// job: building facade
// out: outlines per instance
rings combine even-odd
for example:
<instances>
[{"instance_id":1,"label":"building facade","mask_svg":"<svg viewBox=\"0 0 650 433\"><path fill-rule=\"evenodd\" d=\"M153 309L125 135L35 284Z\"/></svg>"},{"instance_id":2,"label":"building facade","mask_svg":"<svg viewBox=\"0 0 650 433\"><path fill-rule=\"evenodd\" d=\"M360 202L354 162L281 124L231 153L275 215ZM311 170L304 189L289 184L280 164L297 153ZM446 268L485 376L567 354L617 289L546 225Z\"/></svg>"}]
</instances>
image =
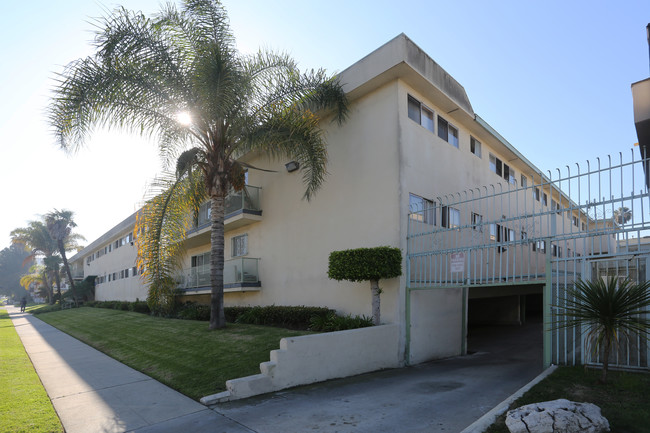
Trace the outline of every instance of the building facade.
<instances>
[{"instance_id":1,"label":"building facade","mask_svg":"<svg viewBox=\"0 0 650 433\"><path fill-rule=\"evenodd\" d=\"M533 264L543 274L547 248L556 255L582 256L593 251L586 243L573 246L546 245L543 239L549 226L536 226L534 219L516 227L514 217L536 210L557 219L552 229L578 234L605 222L590 217L488 124L474 112L464 88L406 36L401 34L339 74L350 102L350 117L342 127L324 120L329 159L327 179L311 201L304 201L300 171L289 171L288 161L247 154L244 161L269 171L249 170L246 191L228 198L225 225L226 264L224 280L226 305L304 305L325 306L346 314L371 315L371 295L369 284L338 282L327 278L328 255L335 250L388 245L417 254L417 248L430 249L431 245L409 244L408 235L415 230L427 232L436 227L448 229L436 239L438 249L473 241L454 239L455 233L467 232L495 243L520 239L527 250L517 262L504 261L505 249L498 250L498 266L523 272ZM400 342L395 349L401 358L413 363L465 353L468 294L454 286L422 293L415 306L407 305L407 284L421 277L424 285L440 275L418 274L418 264L408 266L405 257L403 277L381 281L381 321L400 324ZM146 289L138 276L133 235L135 216L131 216L70 259L77 277L97 276L96 300L125 300L146 299ZM209 206L205 205L193 227L188 228L184 263L177 279L186 299L207 303L209 299ZM510 323L522 321L522 296L542 293L542 285L528 282L518 287L498 287L471 295L476 298L499 298ZM444 194L456 191L472 191L487 188L495 192L517 190L521 200L505 209L494 197L470 208L454 204L463 201ZM613 236L604 233L599 251L614 252L616 245ZM485 255L481 269L495 262ZM528 236L538 241L524 242Z\"/></svg>"}]
</instances>

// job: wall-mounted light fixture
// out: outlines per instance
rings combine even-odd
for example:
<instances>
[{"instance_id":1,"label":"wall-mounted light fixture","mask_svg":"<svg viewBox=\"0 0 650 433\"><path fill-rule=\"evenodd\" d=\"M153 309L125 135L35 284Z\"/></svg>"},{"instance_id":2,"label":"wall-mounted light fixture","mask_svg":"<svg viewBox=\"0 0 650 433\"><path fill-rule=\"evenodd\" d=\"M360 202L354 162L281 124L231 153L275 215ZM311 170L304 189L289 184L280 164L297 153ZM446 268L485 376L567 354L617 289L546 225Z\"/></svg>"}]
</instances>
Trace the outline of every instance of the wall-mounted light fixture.
<instances>
[{"instance_id":1,"label":"wall-mounted light fixture","mask_svg":"<svg viewBox=\"0 0 650 433\"><path fill-rule=\"evenodd\" d=\"M299 169L299 163L296 161L291 161L287 163L286 162L285 166L288 172L290 173L295 171Z\"/></svg>"}]
</instances>

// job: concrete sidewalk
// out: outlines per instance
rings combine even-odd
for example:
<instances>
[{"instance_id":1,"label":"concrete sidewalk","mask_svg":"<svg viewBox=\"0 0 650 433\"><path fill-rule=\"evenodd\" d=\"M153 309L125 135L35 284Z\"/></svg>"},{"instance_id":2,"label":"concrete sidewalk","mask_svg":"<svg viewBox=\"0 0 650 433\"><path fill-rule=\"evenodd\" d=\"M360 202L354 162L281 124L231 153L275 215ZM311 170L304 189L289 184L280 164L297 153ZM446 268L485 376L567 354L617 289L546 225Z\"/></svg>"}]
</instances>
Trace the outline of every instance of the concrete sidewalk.
<instances>
[{"instance_id":1,"label":"concrete sidewalk","mask_svg":"<svg viewBox=\"0 0 650 433\"><path fill-rule=\"evenodd\" d=\"M406 368L383 371L306 386L207 408L199 403L124 365L28 314L19 313L17 307L6 308L67 433L122 432L191 433L216 432L297 433L314 430L322 433L439 432L452 433L461 431L541 373L541 324L532 324L519 328L502 328L498 333L471 343L477 354L426 363Z\"/></svg>"},{"instance_id":2,"label":"concrete sidewalk","mask_svg":"<svg viewBox=\"0 0 650 433\"><path fill-rule=\"evenodd\" d=\"M145 375L115 360L49 325L29 314L20 313L18 308L7 306L7 311L67 433L120 432L210 432L252 432L248 428L217 413L197 402Z\"/></svg>"}]
</instances>

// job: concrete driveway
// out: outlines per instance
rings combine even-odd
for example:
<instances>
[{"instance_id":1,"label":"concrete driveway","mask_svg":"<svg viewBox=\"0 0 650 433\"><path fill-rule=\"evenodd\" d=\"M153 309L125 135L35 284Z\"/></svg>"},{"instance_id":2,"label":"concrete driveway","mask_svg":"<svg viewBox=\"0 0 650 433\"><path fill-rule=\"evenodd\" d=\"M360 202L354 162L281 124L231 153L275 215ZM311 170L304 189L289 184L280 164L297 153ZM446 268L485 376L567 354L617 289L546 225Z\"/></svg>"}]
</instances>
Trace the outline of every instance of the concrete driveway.
<instances>
[{"instance_id":1,"label":"concrete driveway","mask_svg":"<svg viewBox=\"0 0 650 433\"><path fill-rule=\"evenodd\" d=\"M214 406L213 410L259 433L321 432L460 432L542 372L541 323L537 322L518 327L500 327L482 328L473 333L470 343L476 352L471 355L422 364L416 366L367 374L294 389L240 401L231 402Z\"/></svg>"}]
</instances>

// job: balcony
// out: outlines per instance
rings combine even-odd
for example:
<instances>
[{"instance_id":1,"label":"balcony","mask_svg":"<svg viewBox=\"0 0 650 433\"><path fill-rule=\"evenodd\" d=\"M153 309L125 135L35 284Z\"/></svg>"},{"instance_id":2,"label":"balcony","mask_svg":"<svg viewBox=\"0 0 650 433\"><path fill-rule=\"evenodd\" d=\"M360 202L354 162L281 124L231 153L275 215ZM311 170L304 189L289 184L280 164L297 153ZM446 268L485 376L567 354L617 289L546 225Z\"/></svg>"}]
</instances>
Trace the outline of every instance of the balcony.
<instances>
[{"instance_id":1,"label":"balcony","mask_svg":"<svg viewBox=\"0 0 650 433\"><path fill-rule=\"evenodd\" d=\"M261 188L247 185L241 192L233 192L226 197L225 204L224 230L227 231L257 222L262 220L262 212L260 204L260 194ZM186 231L187 239L187 247L190 248L206 244L210 242L210 217L211 213L210 200L202 205L199 210L198 217L193 227Z\"/></svg>"},{"instance_id":2,"label":"balcony","mask_svg":"<svg viewBox=\"0 0 650 433\"><path fill-rule=\"evenodd\" d=\"M258 263L260 258L253 258L243 257L226 261L224 263L224 292L233 292L256 291L260 290L261 284L259 278ZM210 265L203 265L184 269L176 275L176 280L178 284L178 288L183 290L188 294L192 294L205 293L210 291Z\"/></svg>"}]
</instances>

